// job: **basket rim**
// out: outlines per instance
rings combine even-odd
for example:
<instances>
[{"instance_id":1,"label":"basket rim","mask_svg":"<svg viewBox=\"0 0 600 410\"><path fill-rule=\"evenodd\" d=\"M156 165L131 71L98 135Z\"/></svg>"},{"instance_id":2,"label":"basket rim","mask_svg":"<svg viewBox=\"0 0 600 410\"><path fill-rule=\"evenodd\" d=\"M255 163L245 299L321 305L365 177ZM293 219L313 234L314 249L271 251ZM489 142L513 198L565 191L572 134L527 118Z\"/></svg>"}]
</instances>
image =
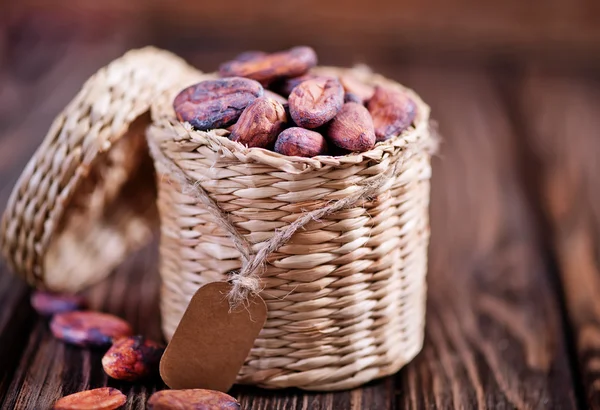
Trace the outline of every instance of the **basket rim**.
<instances>
[{"instance_id":1,"label":"basket rim","mask_svg":"<svg viewBox=\"0 0 600 410\"><path fill-rule=\"evenodd\" d=\"M228 157L236 157L240 162L262 164L295 174L313 170L361 163L367 160L379 162L391 155L395 155L400 151L415 147L426 146L431 138L429 130L430 124L430 108L415 91L395 81L360 67L348 68L342 67L321 66L313 68L310 72L326 75L336 75L351 74L371 85L381 84L407 93L417 105L417 113L413 126L385 141L377 143L374 148L368 151L340 156L321 155L313 157L288 156L262 148L254 147L250 148L227 138L230 132L225 129L214 129L206 131L195 130L188 122L180 122L176 117L172 102L176 94L184 88L201 81L218 78L217 73L204 73L194 78L194 82L180 82L177 86L163 92L153 103L151 107L152 123L151 128L172 129L172 133L151 132L147 135L156 141L163 152L176 161L184 158L182 154L204 146L216 153Z\"/></svg>"}]
</instances>

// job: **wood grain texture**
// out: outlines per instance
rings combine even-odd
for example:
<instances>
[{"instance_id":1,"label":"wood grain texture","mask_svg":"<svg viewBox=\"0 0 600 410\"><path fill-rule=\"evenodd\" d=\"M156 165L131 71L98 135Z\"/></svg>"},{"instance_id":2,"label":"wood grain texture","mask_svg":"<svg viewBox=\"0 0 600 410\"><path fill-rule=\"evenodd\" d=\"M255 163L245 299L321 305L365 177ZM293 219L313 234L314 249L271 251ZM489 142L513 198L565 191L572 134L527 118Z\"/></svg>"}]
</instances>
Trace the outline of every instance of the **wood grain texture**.
<instances>
[{"instance_id":1,"label":"wood grain texture","mask_svg":"<svg viewBox=\"0 0 600 410\"><path fill-rule=\"evenodd\" d=\"M530 166L528 170L535 187L534 193L546 219L550 241L555 251L574 342L579 361L578 376L583 381L587 403L590 408L600 409L600 188L600 77L574 77L559 75L548 76L534 68L525 73L522 82L516 87L520 91L515 102L518 111L516 117L522 127L522 136L527 142L526 147Z\"/></svg>"},{"instance_id":2,"label":"wood grain texture","mask_svg":"<svg viewBox=\"0 0 600 410\"><path fill-rule=\"evenodd\" d=\"M396 376L378 380L356 390L332 393L309 393L291 389L277 392L238 386L232 391L246 409L351 409L545 408L575 409L574 380L571 373L557 294L539 238L532 208L528 206L517 163L515 129L502 105L492 77L486 71L408 66L389 60L374 67L416 89L431 104L444 136L440 155L435 158L432 200L432 239L430 251L429 296L425 347L419 356ZM100 365L101 352L66 346L51 337L45 320L38 318L28 304L28 291L24 284L1 269L0 278L0 408L47 408L60 396L86 389L107 385L119 388L128 396L127 409L143 409L151 392L165 387L158 379L135 385L108 380ZM0 161L0 198L3 204L16 177L53 119L89 74L125 49L128 43L89 43L66 40L65 49L56 57L51 42L36 41L35 57L14 46L9 52L20 57L9 65L0 66L1 91L6 84L14 90L0 96L0 154L6 162ZM161 338L158 307L159 287L155 243L129 259L113 276L86 292L93 308L119 315L130 321L136 331L156 340ZM40 64L46 67L19 81L20 72ZM202 63L202 53L188 53L185 57Z\"/></svg>"},{"instance_id":3,"label":"wood grain texture","mask_svg":"<svg viewBox=\"0 0 600 410\"><path fill-rule=\"evenodd\" d=\"M575 404L560 312L536 231L535 219L525 200L516 161L512 126L491 78L479 70L454 71L447 69L428 70L422 67L414 67L403 80L418 91L432 106L433 116L439 121L444 138L440 155L434 162L432 197L432 235L430 254L427 342L421 355L402 372L398 380L402 393L398 396L400 408L574 408Z\"/></svg>"}]
</instances>

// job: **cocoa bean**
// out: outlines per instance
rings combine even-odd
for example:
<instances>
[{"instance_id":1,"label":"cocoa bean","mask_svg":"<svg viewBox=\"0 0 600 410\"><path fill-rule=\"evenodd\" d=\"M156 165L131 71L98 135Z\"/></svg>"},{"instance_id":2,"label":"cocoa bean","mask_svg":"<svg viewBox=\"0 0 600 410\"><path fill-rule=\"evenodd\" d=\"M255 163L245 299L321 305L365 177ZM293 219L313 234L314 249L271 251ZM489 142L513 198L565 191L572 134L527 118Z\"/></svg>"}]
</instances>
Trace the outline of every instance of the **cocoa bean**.
<instances>
[{"instance_id":1,"label":"cocoa bean","mask_svg":"<svg viewBox=\"0 0 600 410\"><path fill-rule=\"evenodd\" d=\"M63 397L56 402L53 407L54 410L114 410L119 408L125 404L128 398L123 393L116 389L111 387L104 387L80 392Z\"/></svg>"},{"instance_id":2,"label":"cocoa bean","mask_svg":"<svg viewBox=\"0 0 600 410\"><path fill-rule=\"evenodd\" d=\"M272 145L275 141L280 132L284 129L286 121L286 116L284 108L282 104L268 97L260 97L253 101L242 114L239 119L231 134L230 139L240 143L249 147L257 147L266 148Z\"/></svg>"},{"instance_id":3,"label":"cocoa bean","mask_svg":"<svg viewBox=\"0 0 600 410\"><path fill-rule=\"evenodd\" d=\"M373 119L377 141L384 141L401 133L411 125L416 116L416 105L409 96L400 91L387 88L377 85L374 95L369 101L367 107Z\"/></svg>"},{"instance_id":4,"label":"cocoa bean","mask_svg":"<svg viewBox=\"0 0 600 410\"><path fill-rule=\"evenodd\" d=\"M292 91L296 86L305 81L311 79L318 78L319 76L315 74L308 73L298 77L285 78L278 81L271 86L272 89L280 94L285 96L289 96Z\"/></svg>"},{"instance_id":5,"label":"cocoa bean","mask_svg":"<svg viewBox=\"0 0 600 410\"><path fill-rule=\"evenodd\" d=\"M322 155L327 153L327 143L325 139L320 133L302 128L298 127L291 127L280 133L275 144L274 150L281 154L290 156L311 157L318 155Z\"/></svg>"},{"instance_id":6,"label":"cocoa bean","mask_svg":"<svg viewBox=\"0 0 600 410\"><path fill-rule=\"evenodd\" d=\"M265 89L264 92L264 96L272 99L282 104L287 104L288 102L287 98L281 95L270 90Z\"/></svg>"},{"instance_id":7,"label":"cocoa bean","mask_svg":"<svg viewBox=\"0 0 600 410\"><path fill-rule=\"evenodd\" d=\"M102 358L102 366L107 375L118 380L134 381L157 372L161 357L164 351L164 347L139 335L117 339Z\"/></svg>"},{"instance_id":8,"label":"cocoa bean","mask_svg":"<svg viewBox=\"0 0 600 410\"><path fill-rule=\"evenodd\" d=\"M363 104L363 100L356 94L350 92L346 92L344 95L344 103L352 102L357 103L362 105Z\"/></svg>"},{"instance_id":9,"label":"cocoa bean","mask_svg":"<svg viewBox=\"0 0 600 410\"><path fill-rule=\"evenodd\" d=\"M148 410L237 410L241 408L239 402L232 397L224 393L217 391L202 389L186 389L184 390L165 390L154 393L148 400L147 405Z\"/></svg>"},{"instance_id":10,"label":"cocoa bean","mask_svg":"<svg viewBox=\"0 0 600 410\"><path fill-rule=\"evenodd\" d=\"M356 74L351 73L347 73L340 76L339 80L343 87L346 92L356 95L361 100L360 103L363 104L370 99L373 95L375 90L373 86L365 83L356 76Z\"/></svg>"},{"instance_id":11,"label":"cocoa bean","mask_svg":"<svg viewBox=\"0 0 600 410\"><path fill-rule=\"evenodd\" d=\"M256 60L257 58L261 58L267 55L267 53L262 51L250 50L252 51L246 51L239 54L233 59L234 61L245 62Z\"/></svg>"},{"instance_id":12,"label":"cocoa bean","mask_svg":"<svg viewBox=\"0 0 600 410\"><path fill-rule=\"evenodd\" d=\"M285 104L283 104L283 106L285 111L286 117L288 121L288 127L295 126L298 124L293 123L293 121L291 117L289 106L289 102Z\"/></svg>"},{"instance_id":13,"label":"cocoa bean","mask_svg":"<svg viewBox=\"0 0 600 410\"><path fill-rule=\"evenodd\" d=\"M110 345L114 339L132 335L132 330L129 324L123 320L113 315L98 312L86 311L74 311L70 312L59 313L54 316L50 324L50 329L55 337L67 343L82 346L97 346L101 347Z\"/></svg>"},{"instance_id":14,"label":"cocoa bean","mask_svg":"<svg viewBox=\"0 0 600 410\"><path fill-rule=\"evenodd\" d=\"M177 117L181 121L188 121L195 129L204 130L227 127L235 123L247 105L264 93L263 87L257 82L246 78L233 77L215 80L208 80L188 87L180 92L175 99L173 104Z\"/></svg>"},{"instance_id":15,"label":"cocoa bean","mask_svg":"<svg viewBox=\"0 0 600 410\"><path fill-rule=\"evenodd\" d=\"M250 78L258 81L264 84L267 84L281 77L291 77L300 76L316 65L317 59L315 51L309 47L301 46L303 47L295 47L289 50L274 53L244 61L234 60L225 63L220 66L219 72L222 77L237 76Z\"/></svg>"},{"instance_id":16,"label":"cocoa bean","mask_svg":"<svg viewBox=\"0 0 600 410\"><path fill-rule=\"evenodd\" d=\"M84 297L68 294L58 294L40 291L36 291L32 293L30 301L32 306L38 314L45 316L51 316L57 313L72 311L82 309L86 304Z\"/></svg>"},{"instance_id":17,"label":"cocoa bean","mask_svg":"<svg viewBox=\"0 0 600 410\"><path fill-rule=\"evenodd\" d=\"M291 117L297 125L308 129L316 128L330 121L340 110L343 104L344 93L341 85L337 79L322 77L304 81L294 88L288 99L289 103Z\"/></svg>"},{"instance_id":18,"label":"cocoa bean","mask_svg":"<svg viewBox=\"0 0 600 410\"><path fill-rule=\"evenodd\" d=\"M334 118L329 125L327 135L330 141L338 147L354 152L363 152L372 149L376 140L373 122L368 110L361 104L354 102L350 102L343 105L342 109Z\"/></svg>"}]
</instances>

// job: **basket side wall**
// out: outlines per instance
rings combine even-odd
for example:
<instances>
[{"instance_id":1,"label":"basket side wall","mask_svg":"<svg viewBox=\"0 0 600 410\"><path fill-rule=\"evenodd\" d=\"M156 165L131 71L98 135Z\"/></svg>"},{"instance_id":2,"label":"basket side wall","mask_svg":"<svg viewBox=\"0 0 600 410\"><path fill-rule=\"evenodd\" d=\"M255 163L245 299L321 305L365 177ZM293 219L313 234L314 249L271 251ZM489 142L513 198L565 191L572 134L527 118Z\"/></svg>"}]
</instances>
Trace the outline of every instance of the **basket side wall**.
<instances>
[{"instance_id":1,"label":"basket side wall","mask_svg":"<svg viewBox=\"0 0 600 410\"><path fill-rule=\"evenodd\" d=\"M333 390L351 388L396 371L415 356L422 346L424 320L427 256L429 234L428 215L430 167L428 153L421 152L405 160L398 172L369 200L309 224L273 255L262 274L264 289L261 294L269 308L268 320L238 376L238 383L253 384L269 388L297 387L310 390ZM303 212L321 207L328 201L341 198L356 189L360 179L389 167L393 159L376 164L348 165L340 169L322 169L299 175L290 175L259 164L241 164L221 163L200 148L180 156L178 165L199 182L231 217L238 228L253 244L269 239L277 229L289 225ZM161 164L157 162L159 197L158 205L162 223L161 256L163 330L167 338L171 337L193 294L203 284L226 279L228 273L241 267L239 255L227 235L204 209L183 188L169 178Z\"/></svg>"}]
</instances>

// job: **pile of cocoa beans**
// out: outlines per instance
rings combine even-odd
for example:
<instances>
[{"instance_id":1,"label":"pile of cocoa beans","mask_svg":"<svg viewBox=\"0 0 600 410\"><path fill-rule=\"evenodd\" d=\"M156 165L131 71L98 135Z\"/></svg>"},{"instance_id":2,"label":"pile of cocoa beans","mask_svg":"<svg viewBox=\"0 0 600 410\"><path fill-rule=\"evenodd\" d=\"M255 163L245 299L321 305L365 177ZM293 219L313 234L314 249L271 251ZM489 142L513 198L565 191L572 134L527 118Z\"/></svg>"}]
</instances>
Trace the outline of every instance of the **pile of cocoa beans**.
<instances>
[{"instance_id":1,"label":"pile of cocoa beans","mask_svg":"<svg viewBox=\"0 0 600 410\"><path fill-rule=\"evenodd\" d=\"M108 349L102 359L102 365L106 374L114 379L131 382L157 375L159 365L164 349L162 345L140 335L134 336L131 326L121 318L109 314L84 309L87 304L84 298L75 295L59 294L37 291L32 294L31 305L41 316L50 317L50 330L57 339L69 344L87 348ZM148 400L147 408L156 410L198 408L239 409L239 403L233 397L221 392L203 389L189 389L185 390L165 390L154 393ZM72 394L61 398L54 404L53 409L60 410L98 409L113 410L122 407L127 402L127 396L117 389L110 387L103 387Z\"/></svg>"},{"instance_id":2,"label":"pile of cocoa beans","mask_svg":"<svg viewBox=\"0 0 600 410\"><path fill-rule=\"evenodd\" d=\"M370 85L349 74L340 76L320 75L310 71L317 63L317 56L313 48L302 46L271 54L255 51L242 53L232 60L221 65L219 71L221 78L200 82L181 91L176 97L173 104L178 120L189 124L197 130L203 131L224 128L230 131L229 138L245 146L269 149L284 155L307 157L322 155L340 156L372 149L377 142L385 141L401 133L413 124L416 114L416 106L413 100L405 93L396 89Z\"/></svg>"}]
</instances>

